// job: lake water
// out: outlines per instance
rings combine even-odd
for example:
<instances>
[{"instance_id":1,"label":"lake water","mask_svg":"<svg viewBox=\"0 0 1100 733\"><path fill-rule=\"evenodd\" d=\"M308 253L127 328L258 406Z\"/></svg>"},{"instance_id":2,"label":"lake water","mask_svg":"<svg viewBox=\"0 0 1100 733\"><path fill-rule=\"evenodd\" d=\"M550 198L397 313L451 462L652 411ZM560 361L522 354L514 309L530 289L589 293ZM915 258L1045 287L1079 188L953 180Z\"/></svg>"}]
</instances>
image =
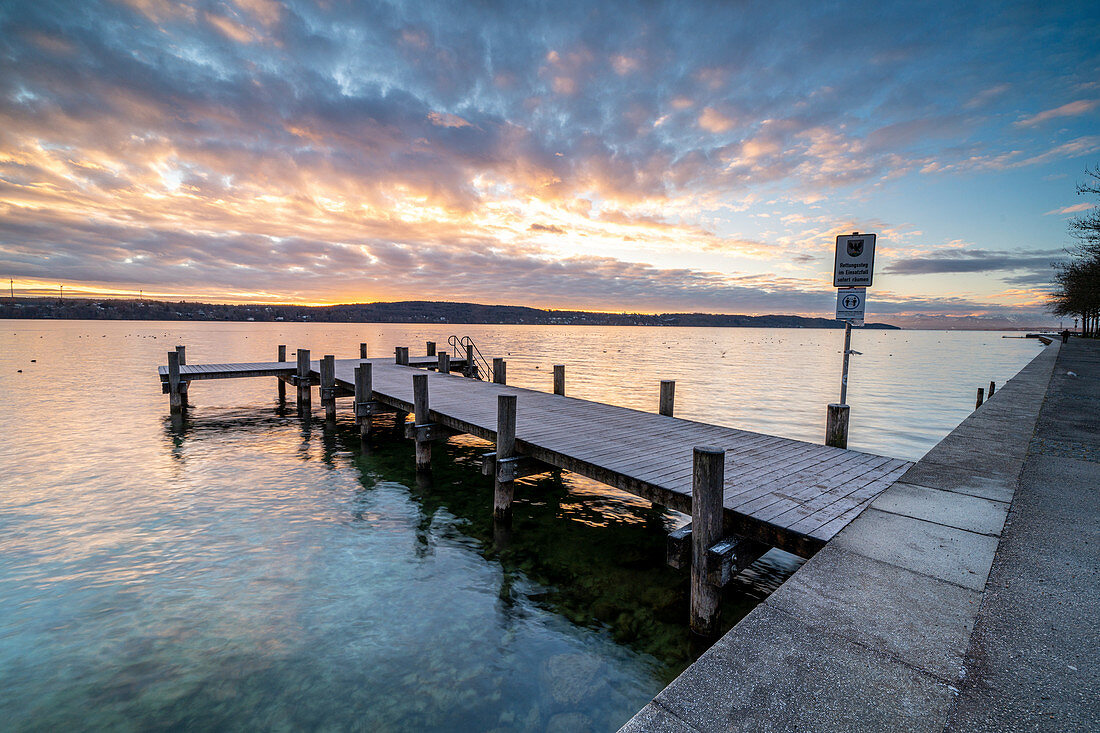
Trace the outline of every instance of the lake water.
<instances>
[{"instance_id":1,"label":"lake water","mask_svg":"<svg viewBox=\"0 0 1100 733\"><path fill-rule=\"evenodd\" d=\"M656 412L660 379L675 379L678 416L816 442L822 441L826 404L838 398L843 331L353 324L0 321L0 727L10 730L197 728L238 729L609 731L621 725L699 653L686 631L687 575L664 566L664 533L678 518L648 503L570 474L525 480L517 492L511 540L495 542L490 515L492 487L475 462L486 444L459 437L434 450L431 480L417 479L408 441L379 439L363 449L344 400L335 431L277 408L275 379L195 382L185 423L174 428L154 370L177 343L186 343L189 363L271 360L278 344L354 358L363 340L373 357L407 344L413 354L455 332L472 336L487 357L506 356L510 384L550 391L553 363L565 363L568 394ZM916 460L973 409L975 387L1011 377L1038 352L1037 342L1003 338L997 332L854 331L850 388L850 447ZM798 567L798 559L774 550L746 572L724 594L723 624L730 627Z\"/></svg>"}]
</instances>

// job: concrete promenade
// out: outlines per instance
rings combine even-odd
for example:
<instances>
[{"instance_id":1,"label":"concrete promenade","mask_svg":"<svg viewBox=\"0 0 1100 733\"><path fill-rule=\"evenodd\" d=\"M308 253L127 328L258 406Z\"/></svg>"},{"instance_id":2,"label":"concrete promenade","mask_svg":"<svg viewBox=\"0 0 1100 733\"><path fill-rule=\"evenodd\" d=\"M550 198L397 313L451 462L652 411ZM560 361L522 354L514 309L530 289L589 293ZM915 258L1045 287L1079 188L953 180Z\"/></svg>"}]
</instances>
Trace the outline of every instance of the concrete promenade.
<instances>
[{"instance_id":1,"label":"concrete promenade","mask_svg":"<svg viewBox=\"0 0 1100 733\"><path fill-rule=\"evenodd\" d=\"M1098 685L1100 578L1100 343L1072 340L1067 346L1050 345L902 477L787 581L624 726L623 731L1100 731L1100 689Z\"/></svg>"}]
</instances>

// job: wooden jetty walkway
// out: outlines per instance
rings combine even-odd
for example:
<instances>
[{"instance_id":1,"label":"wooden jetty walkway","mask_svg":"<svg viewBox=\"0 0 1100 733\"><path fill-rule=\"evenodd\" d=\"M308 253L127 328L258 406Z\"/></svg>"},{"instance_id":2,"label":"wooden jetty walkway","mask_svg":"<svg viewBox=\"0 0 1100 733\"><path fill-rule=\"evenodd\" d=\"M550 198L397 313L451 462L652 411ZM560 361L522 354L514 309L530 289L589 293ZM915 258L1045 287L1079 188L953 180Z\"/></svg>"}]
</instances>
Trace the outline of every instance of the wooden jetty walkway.
<instances>
[{"instance_id":1,"label":"wooden jetty walkway","mask_svg":"<svg viewBox=\"0 0 1100 733\"><path fill-rule=\"evenodd\" d=\"M309 409L309 386L319 384L328 419L336 419L336 396L355 396L355 413L368 433L372 413L394 411L401 423L414 414L405 434L417 441L417 467L430 466L430 444L456 431L497 443L497 451L486 455L485 472L495 476L495 511L505 519L510 510L513 480L555 468L569 470L693 516L692 527L670 536L669 564L684 568L695 551L704 555L690 566L700 568L701 582L718 589L771 546L810 558L912 465L907 461L672 417L672 383L662 384L662 415L564 396L564 367L555 367L555 394L505 385L503 360L494 360L494 382L471 379L447 371L446 354L412 358L400 347L393 358L309 360L308 351L299 351L299 361L188 365L169 351L169 365L158 368L167 393L185 396L188 381L248 377L277 377L298 386L299 405ZM691 497L701 484L714 484L709 512ZM473 359L449 362L469 372ZM710 522L711 528L701 534L701 522Z\"/></svg>"}]
</instances>

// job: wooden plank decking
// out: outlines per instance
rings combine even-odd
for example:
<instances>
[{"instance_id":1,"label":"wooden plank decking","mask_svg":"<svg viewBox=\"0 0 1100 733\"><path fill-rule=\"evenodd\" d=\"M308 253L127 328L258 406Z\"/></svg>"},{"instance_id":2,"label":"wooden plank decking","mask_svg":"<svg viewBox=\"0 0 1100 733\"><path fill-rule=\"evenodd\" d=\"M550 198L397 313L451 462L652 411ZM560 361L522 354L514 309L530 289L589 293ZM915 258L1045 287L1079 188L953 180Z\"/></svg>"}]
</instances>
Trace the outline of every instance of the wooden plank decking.
<instances>
[{"instance_id":1,"label":"wooden plank decking","mask_svg":"<svg viewBox=\"0 0 1100 733\"><path fill-rule=\"evenodd\" d=\"M492 441L496 438L497 395L517 394L516 446L519 453L599 481L685 513L691 512L692 449L706 444L726 450L724 502L726 530L807 557L815 553L910 467L911 462L703 423L564 396L428 371L430 420L449 428ZM413 412L412 375L426 373L420 368L395 365L391 359L372 359L374 400L406 412ZM296 364L289 362L187 365L179 369L184 380L263 376L288 376L296 373ZM352 392L357 358L335 361L337 386ZM319 375L319 361L311 362L311 375ZM168 379L167 367L158 368L163 381ZM423 356L410 362L425 363Z\"/></svg>"}]
</instances>

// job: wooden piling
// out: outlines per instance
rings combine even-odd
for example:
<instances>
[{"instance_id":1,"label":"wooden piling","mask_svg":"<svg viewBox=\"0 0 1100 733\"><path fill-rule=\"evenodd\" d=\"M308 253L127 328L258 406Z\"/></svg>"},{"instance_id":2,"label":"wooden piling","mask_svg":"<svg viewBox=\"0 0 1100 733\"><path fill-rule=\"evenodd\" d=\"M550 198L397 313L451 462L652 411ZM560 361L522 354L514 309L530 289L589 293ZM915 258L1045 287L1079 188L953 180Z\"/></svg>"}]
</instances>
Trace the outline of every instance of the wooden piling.
<instances>
[{"instance_id":1,"label":"wooden piling","mask_svg":"<svg viewBox=\"0 0 1100 733\"><path fill-rule=\"evenodd\" d=\"M368 358L367 355L367 343L359 343L359 358L364 359Z\"/></svg>"},{"instance_id":2,"label":"wooden piling","mask_svg":"<svg viewBox=\"0 0 1100 733\"><path fill-rule=\"evenodd\" d=\"M553 393L557 395L565 395L565 365L559 364L553 366Z\"/></svg>"},{"instance_id":3,"label":"wooden piling","mask_svg":"<svg viewBox=\"0 0 1100 733\"><path fill-rule=\"evenodd\" d=\"M298 349L296 354L297 360L297 402L299 413L309 412L311 408L310 377L310 351L307 349Z\"/></svg>"},{"instance_id":4,"label":"wooden piling","mask_svg":"<svg viewBox=\"0 0 1100 733\"><path fill-rule=\"evenodd\" d=\"M990 381L988 389L987 397L990 398L994 395L996 386L994 381Z\"/></svg>"},{"instance_id":5,"label":"wooden piling","mask_svg":"<svg viewBox=\"0 0 1100 733\"><path fill-rule=\"evenodd\" d=\"M409 354L408 347L395 347L395 364L400 365L408 366L409 362Z\"/></svg>"},{"instance_id":6,"label":"wooden piling","mask_svg":"<svg viewBox=\"0 0 1100 733\"><path fill-rule=\"evenodd\" d=\"M372 377L372 364L368 362L354 368L355 410L356 421L360 428L360 436L365 439L369 436L371 428L371 410L373 406Z\"/></svg>"},{"instance_id":7,"label":"wooden piling","mask_svg":"<svg viewBox=\"0 0 1100 733\"><path fill-rule=\"evenodd\" d=\"M177 414L181 413L183 409L183 398L180 389L180 355L178 351L168 351L168 358L169 389L170 403L170 413Z\"/></svg>"},{"instance_id":8,"label":"wooden piling","mask_svg":"<svg viewBox=\"0 0 1100 733\"><path fill-rule=\"evenodd\" d=\"M471 343L466 345L466 371L465 376L469 378L478 378L478 366L474 359L474 345Z\"/></svg>"},{"instance_id":9,"label":"wooden piling","mask_svg":"<svg viewBox=\"0 0 1100 733\"><path fill-rule=\"evenodd\" d=\"M430 424L429 411L428 375L423 373L413 375L414 421L416 426ZM415 445L416 467L418 471L431 470L431 441L418 438Z\"/></svg>"},{"instance_id":10,"label":"wooden piling","mask_svg":"<svg viewBox=\"0 0 1100 733\"><path fill-rule=\"evenodd\" d=\"M977 390L975 409L981 407L984 401L984 389L980 387Z\"/></svg>"},{"instance_id":11,"label":"wooden piling","mask_svg":"<svg viewBox=\"0 0 1100 733\"><path fill-rule=\"evenodd\" d=\"M186 365L186 345L178 345L174 348L179 356L179 365L182 366Z\"/></svg>"},{"instance_id":12,"label":"wooden piling","mask_svg":"<svg viewBox=\"0 0 1100 733\"><path fill-rule=\"evenodd\" d=\"M846 404L839 404L833 403L828 405L825 441L825 445L838 448L847 449L850 407Z\"/></svg>"},{"instance_id":13,"label":"wooden piling","mask_svg":"<svg viewBox=\"0 0 1100 733\"><path fill-rule=\"evenodd\" d=\"M277 381L278 397L280 405L285 404L286 398L286 388L285 383L282 378L278 378ZM278 345L278 356L277 360L280 362L286 362L286 345Z\"/></svg>"},{"instance_id":14,"label":"wooden piling","mask_svg":"<svg viewBox=\"0 0 1100 733\"><path fill-rule=\"evenodd\" d=\"M502 385L506 384L506 363L504 359L498 357L493 359L493 369L492 379L493 383Z\"/></svg>"},{"instance_id":15,"label":"wooden piling","mask_svg":"<svg viewBox=\"0 0 1100 733\"><path fill-rule=\"evenodd\" d=\"M448 352L442 351L437 353L437 372L444 374L450 374L450 358Z\"/></svg>"},{"instance_id":16,"label":"wooden piling","mask_svg":"<svg viewBox=\"0 0 1100 733\"><path fill-rule=\"evenodd\" d=\"M517 395L498 395L498 405L496 447L496 457L498 464L501 459L513 457L515 453L515 438L517 407ZM494 519L505 521L511 520L511 509L514 493L514 481L500 481L499 472L495 472L494 485Z\"/></svg>"},{"instance_id":17,"label":"wooden piling","mask_svg":"<svg viewBox=\"0 0 1100 733\"><path fill-rule=\"evenodd\" d=\"M325 420L330 421L336 421L336 387L334 355L325 355L320 364L320 387L321 401L325 411Z\"/></svg>"},{"instance_id":18,"label":"wooden piling","mask_svg":"<svg viewBox=\"0 0 1100 733\"><path fill-rule=\"evenodd\" d=\"M659 414L669 416L673 416L674 410L675 380L661 380L660 385L660 391Z\"/></svg>"},{"instance_id":19,"label":"wooden piling","mask_svg":"<svg viewBox=\"0 0 1100 733\"><path fill-rule=\"evenodd\" d=\"M426 341L426 355L430 357L436 355L436 342L432 341Z\"/></svg>"},{"instance_id":20,"label":"wooden piling","mask_svg":"<svg viewBox=\"0 0 1100 733\"><path fill-rule=\"evenodd\" d=\"M721 539L723 528L723 495L725 450L713 447L695 447L693 453L692 514L692 551L690 617L690 627L693 632L704 637L712 637L717 634L719 613L720 589L707 581L707 550Z\"/></svg>"}]
</instances>

